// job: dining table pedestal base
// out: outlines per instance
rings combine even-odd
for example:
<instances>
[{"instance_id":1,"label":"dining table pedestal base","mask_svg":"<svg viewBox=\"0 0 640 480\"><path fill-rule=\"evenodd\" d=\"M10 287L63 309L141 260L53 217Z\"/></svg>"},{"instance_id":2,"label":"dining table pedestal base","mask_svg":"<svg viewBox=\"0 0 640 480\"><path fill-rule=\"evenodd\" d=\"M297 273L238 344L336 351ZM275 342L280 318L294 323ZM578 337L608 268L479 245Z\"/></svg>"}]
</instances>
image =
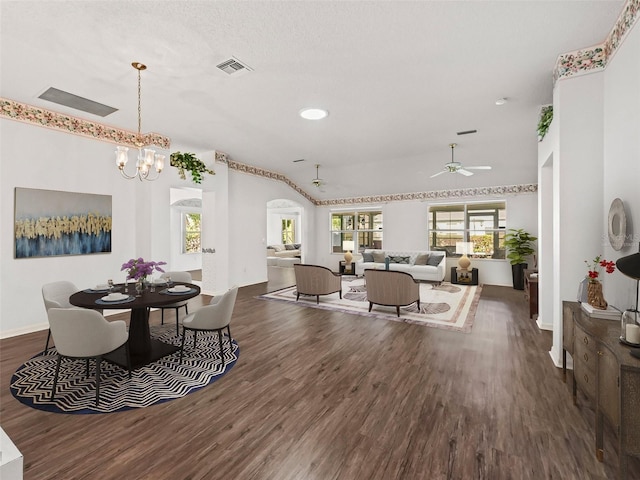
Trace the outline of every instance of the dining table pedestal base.
<instances>
[{"instance_id":1,"label":"dining table pedestal base","mask_svg":"<svg viewBox=\"0 0 640 480\"><path fill-rule=\"evenodd\" d=\"M137 352L136 354L130 351L131 366L132 370L138 369L156 361L168 355L170 355L180 350L180 347L168 344L154 338L151 338L149 344L149 350L144 353ZM126 355L124 349L119 349L104 357L107 361L120 366L125 369L127 369Z\"/></svg>"},{"instance_id":2,"label":"dining table pedestal base","mask_svg":"<svg viewBox=\"0 0 640 480\"><path fill-rule=\"evenodd\" d=\"M179 350L178 346L168 344L150 336L149 317L149 312L147 308L133 308L131 312L129 328L129 349L131 361L131 368L136 369L156 361ZM120 349L104 357L105 359L126 369L127 365L124 349Z\"/></svg>"}]
</instances>

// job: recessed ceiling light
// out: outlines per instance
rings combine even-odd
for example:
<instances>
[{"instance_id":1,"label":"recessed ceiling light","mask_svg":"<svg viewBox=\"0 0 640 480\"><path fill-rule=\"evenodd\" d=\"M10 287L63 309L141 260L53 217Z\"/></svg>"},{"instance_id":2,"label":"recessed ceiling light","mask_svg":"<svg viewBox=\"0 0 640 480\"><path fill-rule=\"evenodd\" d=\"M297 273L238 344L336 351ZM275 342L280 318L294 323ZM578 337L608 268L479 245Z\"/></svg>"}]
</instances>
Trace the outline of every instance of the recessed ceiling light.
<instances>
[{"instance_id":1,"label":"recessed ceiling light","mask_svg":"<svg viewBox=\"0 0 640 480\"><path fill-rule=\"evenodd\" d=\"M316 108L304 108L299 113L302 118L310 120L317 120L325 118L328 114L327 110Z\"/></svg>"},{"instance_id":2,"label":"recessed ceiling light","mask_svg":"<svg viewBox=\"0 0 640 480\"><path fill-rule=\"evenodd\" d=\"M495 104L499 106L503 105L507 103L507 99L505 98L500 98L495 101Z\"/></svg>"}]
</instances>

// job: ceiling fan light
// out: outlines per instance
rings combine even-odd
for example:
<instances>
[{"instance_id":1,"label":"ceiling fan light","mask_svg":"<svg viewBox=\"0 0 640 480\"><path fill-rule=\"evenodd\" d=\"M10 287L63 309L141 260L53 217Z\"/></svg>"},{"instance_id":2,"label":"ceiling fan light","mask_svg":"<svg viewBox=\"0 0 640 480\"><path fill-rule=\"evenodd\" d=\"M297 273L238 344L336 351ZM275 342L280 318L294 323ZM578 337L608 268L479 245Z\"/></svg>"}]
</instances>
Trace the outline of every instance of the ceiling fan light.
<instances>
[{"instance_id":1,"label":"ceiling fan light","mask_svg":"<svg viewBox=\"0 0 640 480\"><path fill-rule=\"evenodd\" d=\"M307 108L300 110L299 115L303 118L309 120L318 120L323 119L328 116L328 111L323 109L317 108Z\"/></svg>"}]
</instances>

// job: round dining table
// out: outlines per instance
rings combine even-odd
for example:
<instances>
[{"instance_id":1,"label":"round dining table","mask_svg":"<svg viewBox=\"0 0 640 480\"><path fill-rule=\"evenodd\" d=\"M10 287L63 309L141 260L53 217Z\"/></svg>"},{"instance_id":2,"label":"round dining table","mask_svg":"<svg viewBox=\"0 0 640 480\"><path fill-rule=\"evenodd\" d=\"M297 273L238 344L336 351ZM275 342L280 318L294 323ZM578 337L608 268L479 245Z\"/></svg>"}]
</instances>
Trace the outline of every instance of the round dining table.
<instances>
[{"instance_id":1,"label":"round dining table","mask_svg":"<svg viewBox=\"0 0 640 480\"><path fill-rule=\"evenodd\" d=\"M195 284L179 282L174 282L172 286L183 285L189 289L183 292L170 291L168 285L156 285L153 292L148 286L137 297L134 284L128 284L128 293L123 293L124 284L115 285L113 290L128 296L120 301L107 301L105 297L109 291L88 289L77 292L70 296L69 301L74 306L98 310L109 309L130 309L129 337L128 342L132 369L140 368L176 351L180 348L151 337L149 323L149 310L151 306L156 307L186 300L200 295L200 288ZM119 349L115 352L105 357L105 359L127 369L127 363L123 349Z\"/></svg>"}]
</instances>

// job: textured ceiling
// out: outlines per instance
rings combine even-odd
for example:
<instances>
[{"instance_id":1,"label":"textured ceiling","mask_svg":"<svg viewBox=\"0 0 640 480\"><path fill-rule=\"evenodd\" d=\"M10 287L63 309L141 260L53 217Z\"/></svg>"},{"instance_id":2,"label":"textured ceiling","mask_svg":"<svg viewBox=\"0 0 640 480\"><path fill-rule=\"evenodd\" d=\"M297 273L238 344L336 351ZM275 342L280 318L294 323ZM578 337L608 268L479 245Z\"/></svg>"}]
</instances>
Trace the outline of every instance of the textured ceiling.
<instances>
[{"instance_id":1,"label":"textured ceiling","mask_svg":"<svg viewBox=\"0 0 640 480\"><path fill-rule=\"evenodd\" d=\"M144 62L149 68L142 73L142 131L160 133L173 139L171 151L224 151L237 161L283 173L318 199L537 182L537 118L541 106L552 102L552 73L557 55L604 42L624 4L621 0L601 1L259 1L1 1L1 97L132 130L137 128L136 72L129 63ZM36 98L50 86L120 109L103 119ZM493 170L468 177L451 173L431 179L451 158L450 143L456 141L455 159L466 165L492 165ZM215 65L233 56L248 64L253 71L233 77L218 70ZM331 111L326 120L312 122L300 119L297 112L305 106L321 106ZM323 193L310 184L320 163L320 177L326 181ZM456 131L478 129L476 135L456 136ZM507 97L506 105L495 106L495 99Z\"/></svg>"}]
</instances>

